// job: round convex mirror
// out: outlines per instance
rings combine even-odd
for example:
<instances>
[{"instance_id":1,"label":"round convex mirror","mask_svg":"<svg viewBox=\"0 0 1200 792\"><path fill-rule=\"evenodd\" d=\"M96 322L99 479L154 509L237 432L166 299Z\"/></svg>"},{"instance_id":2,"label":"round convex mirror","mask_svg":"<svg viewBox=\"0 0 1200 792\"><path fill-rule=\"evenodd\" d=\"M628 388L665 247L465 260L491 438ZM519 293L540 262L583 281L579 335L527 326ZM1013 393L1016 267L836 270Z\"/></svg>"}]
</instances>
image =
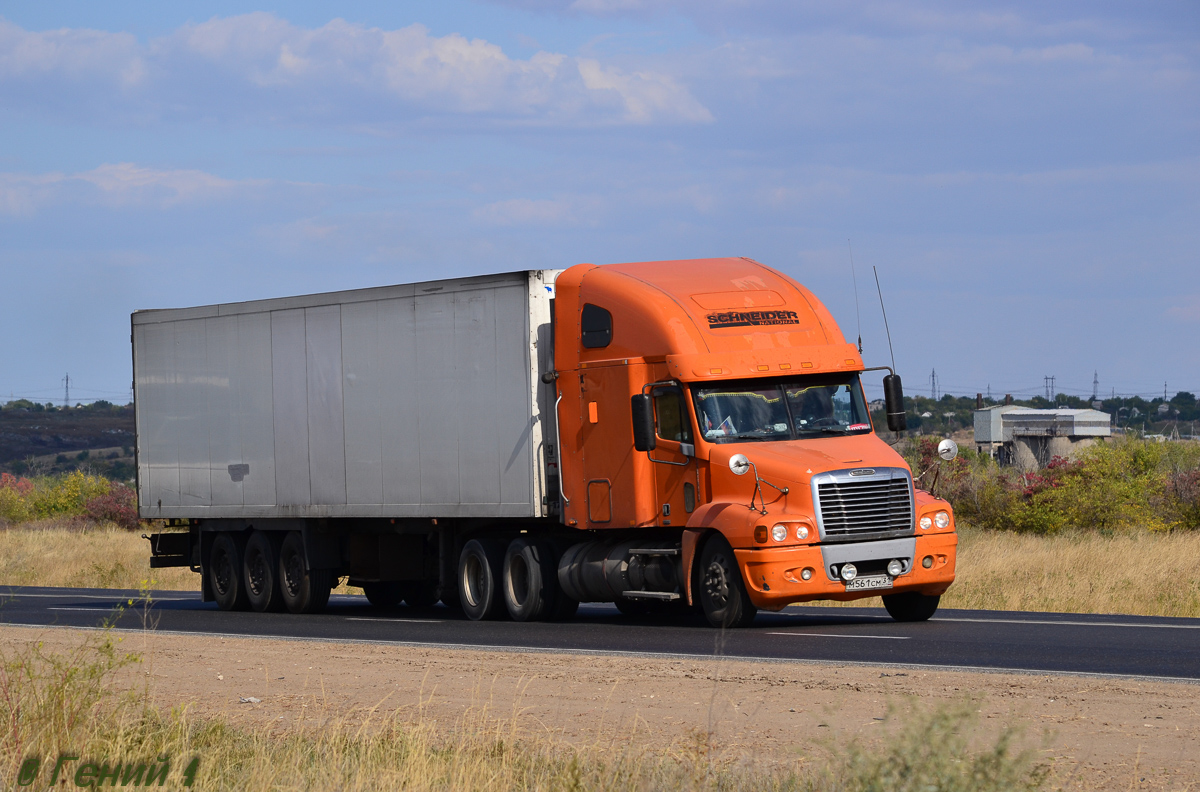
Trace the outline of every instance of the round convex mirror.
<instances>
[{"instance_id":1,"label":"round convex mirror","mask_svg":"<svg viewBox=\"0 0 1200 792\"><path fill-rule=\"evenodd\" d=\"M736 475L743 475L749 471L751 464L747 457L743 454L738 453L732 456L729 461L730 470Z\"/></svg>"},{"instance_id":2,"label":"round convex mirror","mask_svg":"<svg viewBox=\"0 0 1200 792\"><path fill-rule=\"evenodd\" d=\"M952 440L947 438L942 440L938 446L937 453L942 460L949 461L955 459L958 454L958 445Z\"/></svg>"}]
</instances>

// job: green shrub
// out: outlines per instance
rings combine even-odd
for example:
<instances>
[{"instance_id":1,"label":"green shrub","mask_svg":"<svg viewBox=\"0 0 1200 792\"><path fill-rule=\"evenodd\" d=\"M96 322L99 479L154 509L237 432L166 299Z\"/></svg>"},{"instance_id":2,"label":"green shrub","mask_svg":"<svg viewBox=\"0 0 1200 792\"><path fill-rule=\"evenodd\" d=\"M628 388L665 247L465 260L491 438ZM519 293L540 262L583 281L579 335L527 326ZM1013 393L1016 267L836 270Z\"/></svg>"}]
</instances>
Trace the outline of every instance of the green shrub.
<instances>
[{"instance_id":1,"label":"green shrub","mask_svg":"<svg viewBox=\"0 0 1200 792\"><path fill-rule=\"evenodd\" d=\"M918 486L933 487L935 473L937 494L953 503L957 519L980 528L1050 534L1069 529L1112 531L1133 528L1160 530L1200 528L1200 445L1191 443L1159 443L1126 437L1084 448L1074 461L1056 457L1042 470L1025 474L1011 468L1001 468L988 457L966 449L955 461L935 466L937 438L921 438L906 450L906 457L919 477Z\"/></svg>"}]
</instances>

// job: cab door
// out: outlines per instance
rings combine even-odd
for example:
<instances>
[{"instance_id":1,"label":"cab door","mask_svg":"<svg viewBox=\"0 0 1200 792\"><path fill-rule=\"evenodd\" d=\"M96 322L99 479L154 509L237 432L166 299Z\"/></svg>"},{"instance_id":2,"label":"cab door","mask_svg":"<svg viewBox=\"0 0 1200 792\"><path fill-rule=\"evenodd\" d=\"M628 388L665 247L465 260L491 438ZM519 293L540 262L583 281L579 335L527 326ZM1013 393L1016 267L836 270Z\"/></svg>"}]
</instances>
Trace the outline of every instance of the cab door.
<instances>
[{"instance_id":1,"label":"cab door","mask_svg":"<svg viewBox=\"0 0 1200 792\"><path fill-rule=\"evenodd\" d=\"M693 431L682 389L676 386L659 386L652 390L655 418L656 448L647 455L653 464L658 513L657 524L664 526L684 526L687 522L688 516L696 507L697 478Z\"/></svg>"}]
</instances>

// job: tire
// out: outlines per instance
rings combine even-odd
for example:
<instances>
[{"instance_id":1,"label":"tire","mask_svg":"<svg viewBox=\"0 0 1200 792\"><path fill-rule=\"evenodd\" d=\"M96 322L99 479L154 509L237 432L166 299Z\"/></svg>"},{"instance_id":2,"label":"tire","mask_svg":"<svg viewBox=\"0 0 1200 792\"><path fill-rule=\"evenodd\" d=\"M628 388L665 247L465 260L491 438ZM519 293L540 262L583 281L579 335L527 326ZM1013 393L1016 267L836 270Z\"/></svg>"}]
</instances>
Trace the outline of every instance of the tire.
<instances>
[{"instance_id":1,"label":"tire","mask_svg":"<svg viewBox=\"0 0 1200 792\"><path fill-rule=\"evenodd\" d=\"M460 606L465 614L472 620L494 619L505 613L501 583L504 559L503 545L485 540L470 540L465 545L459 559L457 579Z\"/></svg>"},{"instance_id":2,"label":"tire","mask_svg":"<svg viewBox=\"0 0 1200 792\"><path fill-rule=\"evenodd\" d=\"M411 608L423 609L430 608L439 601L438 582L434 581L407 581L400 584L400 589L403 601Z\"/></svg>"},{"instance_id":3,"label":"tire","mask_svg":"<svg viewBox=\"0 0 1200 792\"><path fill-rule=\"evenodd\" d=\"M279 551L279 577L281 593L285 607L290 613L303 614L320 613L325 609L332 586L332 577L328 569L307 569L303 538L300 532L288 532Z\"/></svg>"},{"instance_id":4,"label":"tire","mask_svg":"<svg viewBox=\"0 0 1200 792\"><path fill-rule=\"evenodd\" d=\"M931 618L937 610L940 600L940 595L924 595L917 592L903 592L882 597L885 608L896 622L914 622L925 621Z\"/></svg>"},{"instance_id":5,"label":"tire","mask_svg":"<svg viewBox=\"0 0 1200 792\"><path fill-rule=\"evenodd\" d=\"M749 626L755 618L757 610L748 596L734 552L723 536L715 535L706 542L701 552L701 562L698 570L699 584L699 597L701 608L710 625L720 628L737 628Z\"/></svg>"},{"instance_id":6,"label":"tire","mask_svg":"<svg viewBox=\"0 0 1200 792\"><path fill-rule=\"evenodd\" d=\"M363 582L362 587L365 595L372 606L382 609L390 609L395 607L402 601L404 593L400 582L388 581L386 582Z\"/></svg>"},{"instance_id":7,"label":"tire","mask_svg":"<svg viewBox=\"0 0 1200 792\"><path fill-rule=\"evenodd\" d=\"M520 537L510 543L504 556L502 581L505 606L510 616L517 622L540 621L548 619L555 613L557 601L561 595L558 587L556 556L550 544L542 540Z\"/></svg>"},{"instance_id":8,"label":"tire","mask_svg":"<svg viewBox=\"0 0 1200 792\"><path fill-rule=\"evenodd\" d=\"M226 611L246 610L250 607L243 578L243 562L244 544L240 535L221 532L216 535L211 548L206 572L208 576L210 588L220 609Z\"/></svg>"},{"instance_id":9,"label":"tire","mask_svg":"<svg viewBox=\"0 0 1200 792\"><path fill-rule=\"evenodd\" d=\"M247 542L243 561L244 579L247 598L252 609L258 612L278 612L284 610L284 604L279 582L279 553L275 539L267 532L255 530Z\"/></svg>"}]
</instances>

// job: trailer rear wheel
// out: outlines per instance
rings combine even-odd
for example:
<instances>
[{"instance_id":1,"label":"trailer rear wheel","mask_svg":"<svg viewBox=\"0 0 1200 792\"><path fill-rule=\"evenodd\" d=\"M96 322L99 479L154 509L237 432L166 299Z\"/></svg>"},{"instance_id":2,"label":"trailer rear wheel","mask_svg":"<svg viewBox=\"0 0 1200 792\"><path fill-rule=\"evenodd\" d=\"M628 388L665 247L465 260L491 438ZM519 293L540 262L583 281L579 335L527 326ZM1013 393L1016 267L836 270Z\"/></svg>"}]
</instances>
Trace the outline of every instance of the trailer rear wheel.
<instances>
[{"instance_id":1,"label":"trailer rear wheel","mask_svg":"<svg viewBox=\"0 0 1200 792\"><path fill-rule=\"evenodd\" d=\"M701 607L710 624L715 627L729 628L750 626L758 610L749 599L733 549L724 537L714 535L703 547L699 569L700 597Z\"/></svg>"},{"instance_id":2,"label":"trailer rear wheel","mask_svg":"<svg viewBox=\"0 0 1200 792\"><path fill-rule=\"evenodd\" d=\"M324 569L307 569L303 538L299 532L294 531L288 533L282 544L279 556L279 576L281 593L287 610L293 613L320 613L325 609L332 586L330 570Z\"/></svg>"},{"instance_id":3,"label":"trailer rear wheel","mask_svg":"<svg viewBox=\"0 0 1200 792\"><path fill-rule=\"evenodd\" d=\"M247 609L249 605L242 573L243 567L243 544L229 533L222 532L217 534L213 542L206 571L209 577L209 583L216 602L221 610L230 611Z\"/></svg>"},{"instance_id":4,"label":"trailer rear wheel","mask_svg":"<svg viewBox=\"0 0 1200 792\"><path fill-rule=\"evenodd\" d=\"M563 595L559 589L557 578L557 565L553 549L549 543L543 540L520 537L510 543L505 554L503 569L503 590L505 605L511 617L517 621L539 621L555 616L557 602Z\"/></svg>"},{"instance_id":5,"label":"trailer rear wheel","mask_svg":"<svg viewBox=\"0 0 1200 792\"><path fill-rule=\"evenodd\" d=\"M269 533L256 530L252 534L246 546L244 558L244 577L246 593L252 608L259 612L276 612L285 609L279 582L279 553L276 543Z\"/></svg>"},{"instance_id":6,"label":"trailer rear wheel","mask_svg":"<svg viewBox=\"0 0 1200 792\"><path fill-rule=\"evenodd\" d=\"M912 622L925 621L932 617L937 610L940 600L940 595L924 595L914 591L882 596L882 600L887 611L897 622Z\"/></svg>"},{"instance_id":7,"label":"trailer rear wheel","mask_svg":"<svg viewBox=\"0 0 1200 792\"><path fill-rule=\"evenodd\" d=\"M467 542L460 556L458 568L458 584L460 604L465 614L472 620L497 618L504 610L501 588L504 556L504 545L491 541L474 539Z\"/></svg>"}]
</instances>

